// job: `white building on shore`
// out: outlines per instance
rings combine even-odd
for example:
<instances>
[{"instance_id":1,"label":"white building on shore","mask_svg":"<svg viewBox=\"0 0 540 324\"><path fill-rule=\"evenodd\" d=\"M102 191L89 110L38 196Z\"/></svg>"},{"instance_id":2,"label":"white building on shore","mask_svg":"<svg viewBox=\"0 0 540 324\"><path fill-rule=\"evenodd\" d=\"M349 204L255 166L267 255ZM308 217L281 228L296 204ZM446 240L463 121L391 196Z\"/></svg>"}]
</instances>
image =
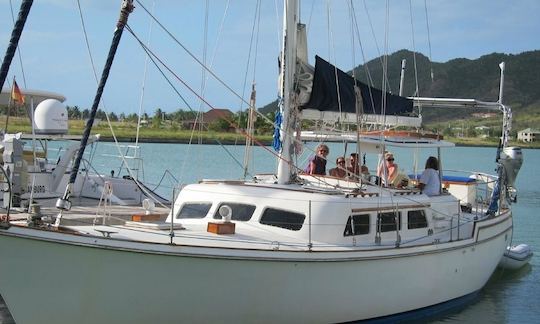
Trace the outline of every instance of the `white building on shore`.
<instances>
[{"instance_id":1,"label":"white building on shore","mask_svg":"<svg viewBox=\"0 0 540 324\"><path fill-rule=\"evenodd\" d=\"M540 140L540 130L530 129L532 128L529 128L522 130L517 133L517 139L518 141L529 142L533 142L539 140Z\"/></svg>"}]
</instances>

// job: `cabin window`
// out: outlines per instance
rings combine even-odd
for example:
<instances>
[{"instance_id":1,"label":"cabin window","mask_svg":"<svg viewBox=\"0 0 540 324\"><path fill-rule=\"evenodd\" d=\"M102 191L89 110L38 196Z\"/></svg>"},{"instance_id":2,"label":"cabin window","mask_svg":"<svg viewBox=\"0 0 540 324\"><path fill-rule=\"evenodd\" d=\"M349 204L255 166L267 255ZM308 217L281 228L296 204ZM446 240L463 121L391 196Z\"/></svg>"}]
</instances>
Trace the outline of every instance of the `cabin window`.
<instances>
[{"instance_id":1,"label":"cabin window","mask_svg":"<svg viewBox=\"0 0 540 324\"><path fill-rule=\"evenodd\" d=\"M363 214L361 215L355 215L349 216L344 232L343 236L352 236L359 235L368 234L370 230L370 218L369 214Z\"/></svg>"},{"instance_id":2,"label":"cabin window","mask_svg":"<svg viewBox=\"0 0 540 324\"><path fill-rule=\"evenodd\" d=\"M410 210L412 211L408 211L408 229L411 229L424 228L428 227L427 220L424 210Z\"/></svg>"},{"instance_id":3,"label":"cabin window","mask_svg":"<svg viewBox=\"0 0 540 324\"><path fill-rule=\"evenodd\" d=\"M279 227L290 230L297 231L301 229L305 219L305 215L298 213L287 211L270 208L266 209L261 217L260 222L262 224Z\"/></svg>"},{"instance_id":4,"label":"cabin window","mask_svg":"<svg viewBox=\"0 0 540 324\"><path fill-rule=\"evenodd\" d=\"M178 219L197 218L204 218L208 213L213 203L207 202L194 202L192 203L185 203L182 207L176 218Z\"/></svg>"},{"instance_id":5,"label":"cabin window","mask_svg":"<svg viewBox=\"0 0 540 324\"><path fill-rule=\"evenodd\" d=\"M379 213L377 219L377 229L380 229L380 232L384 232L395 231L398 229L402 230L401 229L401 213L399 212L386 212L382 213Z\"/></svg>"},{"instance_id":6,"label":"cabin window","mask_svg":"<svg viewBox=\"0 0 540 324\"><path fill-rule=\"evenodd\" d=\"M229 206L232 210L232 220L241 221L249 221L251 218L257 206L245 204L231 203L221 203L216 210L214 215L214 219L220 219L222 218L219 212L219 208L224 205Z\"/></svg>"}]
</instances>

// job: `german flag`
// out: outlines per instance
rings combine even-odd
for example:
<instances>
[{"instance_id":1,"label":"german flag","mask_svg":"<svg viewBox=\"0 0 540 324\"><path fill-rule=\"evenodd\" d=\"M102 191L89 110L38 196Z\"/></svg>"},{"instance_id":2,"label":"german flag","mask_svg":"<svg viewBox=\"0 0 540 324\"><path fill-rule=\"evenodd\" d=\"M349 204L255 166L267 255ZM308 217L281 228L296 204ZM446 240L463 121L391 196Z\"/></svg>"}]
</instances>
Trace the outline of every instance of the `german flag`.
<instances>
[{"instance_id":1,"label":"german flag","mask_svg":"<svg viewBox=\"0 0 540 324\"><path fill-rule=\"evenodd\" d=\"M11 95L12 100L16 103L23 105L25 104L25 98L23 94L21 92L15 80L13 80L13 85Z\"/></svg>"}]
</instances>

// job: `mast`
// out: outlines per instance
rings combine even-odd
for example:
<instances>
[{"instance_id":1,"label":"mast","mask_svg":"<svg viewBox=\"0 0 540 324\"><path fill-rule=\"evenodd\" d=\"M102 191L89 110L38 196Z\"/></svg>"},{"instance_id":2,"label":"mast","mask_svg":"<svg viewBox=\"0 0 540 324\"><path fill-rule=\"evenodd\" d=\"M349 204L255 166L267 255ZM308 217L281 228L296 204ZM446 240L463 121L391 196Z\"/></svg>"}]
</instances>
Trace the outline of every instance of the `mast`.
<instances>
[{"instance_id":1,"label":"mast","mask_svg":"<svg viewBox=\"0 0 540 324\"><path fill-rule=\"evenodd\" d=\"M101 78L93 103L89 118L86 124L80 146L72 168L69 181L66 187L66 190L62 198L59 198L56 203L56 208L63 210L69 210L71 206L69 199L71 194L71 188L75 182L84 151L88 141L98 107L114 58L117 49L125 26L127 22L129 15L133 10L133 0L123 0L121 5L120 16L118 20L107 59L103 69ZM59 224L60 216L57 219L57 224Z\"/></svg>"},{"instance_id":2,"label":"mast","mask_svg":"<svg viewBox=\"0 0 540 324\"><path fill-rule=\"evenodd\" d=\"M297 32L298 10L298 4L297 0L284 1L283 34L283 47L281 55L280 78L282 80L280 92L281 101L280 102L280 112L282 116L282 122L280 126L280 135L282 142L282 147L279 156L278 167L277 172L278 184L285 184L290 182L292 175L292 165L293 161L292 154L294 150L292 141L293 135L293 131L291 125L291 114L293 109L294 99L294 77L296 69L296 46Z\"/></svg>"},{"instance_id":3,"label":"mast","mask_svg":"<svg viewBox=\"0 0 540 324\"><path fill-rule=\"evenodd\" d=\"M500 83L499 96L498 103L502 104L503 97L504 83L504 78L505 62L501 62L499 65L501 71L500 74Z\"/></svg>"},{"instance_id":4,"label":"mast","mask_svg":"<svg viewBox=\"0 0 540 324\"><path fill-rule=\"evenodd\" d=\"M0 68L0 90L2 89L10 67L11 63L16 51L20 37L22 33L23 29L33 2L33 0L24 0L21 5L18 17L13 28L9 44L6 50L6 52Z\"/></svg>"}]
</instances>

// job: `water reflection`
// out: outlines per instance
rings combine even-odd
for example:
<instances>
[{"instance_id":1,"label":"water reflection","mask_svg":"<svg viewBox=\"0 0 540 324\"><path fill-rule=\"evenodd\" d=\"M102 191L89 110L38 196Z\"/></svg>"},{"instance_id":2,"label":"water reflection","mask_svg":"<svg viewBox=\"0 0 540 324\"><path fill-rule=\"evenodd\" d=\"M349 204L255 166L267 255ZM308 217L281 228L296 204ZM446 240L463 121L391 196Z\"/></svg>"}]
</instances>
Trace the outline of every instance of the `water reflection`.
<instances>
[{"instance_id":1,"label":"water reflection","mask_svg":"<svg viewBox=\"0 0 540 324\"><path fill-rule=\"evenodd\" d=\"M0 323L5 324L14 324L15 322L11 316L11 315L2 297L0 295Z\"/></svg>"},{"instance_id":2,"label":"water reflection","mask_svg":"<svg viewBox=\"0 0 540 324\"><path fill-rule=\"evenodd\" d=\"M529 306L527 300L535 299L536 292L531 292L530 296L516 296L524 294L523 285L529 285L528 281L535 280L529 276L533 271L533 266L528 264L520 269L512 271L501 269L497 269L491 277L486 285L480 292L473 302L460 308L433 318L428 323L526 323L530 323L534 322L533 313L528 310Z\"/></svg>"}]
</instances>

